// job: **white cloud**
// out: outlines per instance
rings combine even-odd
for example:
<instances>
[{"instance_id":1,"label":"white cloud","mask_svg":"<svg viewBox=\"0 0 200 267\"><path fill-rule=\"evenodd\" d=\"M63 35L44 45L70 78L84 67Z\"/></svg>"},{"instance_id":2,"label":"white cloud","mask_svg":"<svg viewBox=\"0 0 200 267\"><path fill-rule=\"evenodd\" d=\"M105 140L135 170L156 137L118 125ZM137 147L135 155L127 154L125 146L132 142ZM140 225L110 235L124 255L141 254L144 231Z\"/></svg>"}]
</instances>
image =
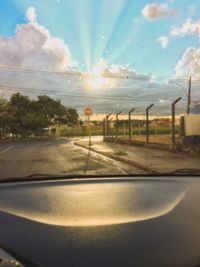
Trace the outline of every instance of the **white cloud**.
<instances>
[{"instance_id":1,"label":"white cloud","mask_svg":"<svg viewBox=\"0 0 200 267\"><path fill-rule=\"evenodd\" d=\"M172 27L172 29L170 33L173 36L179 36L183 37L187 35L195 35L199 37L200 37L200 20L194 21L194 23L191 19L187 19L187 21L180 27Z\"/></svg>"},{"instance_id":2,"label":"white cloud","mask_svg":"<svg viewBox=\"0 0 200 267\"><path fill-rule=\"evenodd\" d=\"M200 79L200 48L190 47L183 53L182 57L177 64L175 68L176 73L176 77L183 77L187 78L191 75L193 78L194 79Z\"/></svg>"},{"instance_id":3,"label":"white cloud","mask_svg":"<svg viewBox=\"0 0 200 267\"><path fill-rule=\"evenodd\" d=\"M115 64L111 64L113 65L109 66L105 69L103 74L106 76L106 75L115 76L120 76L124 77L131 76L137 76L137 74L135 70L124 67L120 65Z\"/></svg>"},{"instance_id":4,"label":"white cloud","mask_svg":"<svg viewBox=\"0 0 200 267\"><path fill-rule=\"evenodd\" d=\"M142 75L135 70L121 65L115 64L108 65L108 64L105 59L100 59L97 65L93 68L92 73L93 74L96 76L110 77L113 78L117 77L128 78L126 77L138 78L138 80L148 81L150 82L152 78L152 75Z\"/></svg>"},{"instance_id":5,"label":"white cloud","mask_svg":"<svg viewBox=\"0 0 200 267\"><path fill-rule=\"evenodd\" d=\"M26 16L27 20L33 23L34 21L35 23L37 19L37 15L35 7L32 6L28 8L26 12Z\"/></svg>"},{"instance_id":6,"label":"white cloud","mask_svg":"<svg viewBox=\"0 0 200 267\"><path fill-rule=\"evenodd\" d=\"M162 47L162 48L166 48L168 46L169 42L169 41L168 37L164 36L160 37L156 40L159 41Z\"/></svg>"},{"instance_id":7,"label":"white cloud","mask_svg":"<svg viewBox=\"0 0 200 267\"><path fill-rule=\"evenodd\" d=\"M12 37L0 37L0 55L1 61L0 65L12 66L21 67L26 67L39 69L54 70L65 70L68 68L73 66L74 62L72 58L68 47L63 40L57 37L52 36L48 30L44 27L40 25L36 22L32 22L27 24L17 25L16 30L16 34ZM32 21L37 17L35 10L30 7L27 12L29 20Z\"/></svg>"},{"instance_id":8,"label":"white cloud","mask_svg":"<svg viewBox=\"0 0 200 267\"><path fill-rule=\"evenodd\" d=\"M143 9L141 12L144 17L149 20L157 20L163 17L168 17L173 16L177 13L175 11L170 9L169 5L167 3L163 3L159 4L157 3L153 3L151 4L147 4Z\"/></svg>"},{"instance_id":9,"label":"white cloud","mask_svg":"<svg viewBox=\"0 0 200 267\"><path fill-rule=\"evenodd\" d=\"M72 67L74 63L68 47L62 39L52 36L50 32L36 21L37 14L33 15L34 11L31 16L27 16L29 23L16 26L16 34L12 37L0 37L0 55L1 61L0 66L10 66L20 68L25 68L47 70L65 70ZM27 73L23 71L16 71L9 70L0 72L0 83L7 88L20 88L22 92L32 96L40 94L49 94L48 91L57 98L62 98L64 104L75 107L82 111L84 107L91 104L91 98L74 101L69 97L62 97L66 94L73 93L79 94L85 92L93 94L95 90L86 90L85 85L85 76L83 75L69 78L64 75L50 75L46 73L38 74L33 72ZM89 85L94 88L105 88L108 93L129 97L133 95L146 98L155 97L157 98L161 91L166 93L169 89L172 95L174 92L174 87L170 89L168 85L163 85L156 83L156 77L150 75L142 75L135 70L130 68L115 64L109 66L106 61L102 59L90 75ZM116 102L109 100L104 100L104 105L98 100L94 100L93 104L97 112L105 112L113 111L113 107L116 107ZM145 102L136 101L135 106L139 109L143 111L147 103ZM125 110L129 108L126 101L120 103L120 108ZM13 91L7 91L3 90L7 95L13 93ZM91 77L94 73L98 77ZM32 90L30 92L25 90L27 88ZM101 77L101 75L107 76L109 77ZM133 77L128 80L127 77ZM162 99L162 95L158 97Z\"/></svg>"}]
</instances>

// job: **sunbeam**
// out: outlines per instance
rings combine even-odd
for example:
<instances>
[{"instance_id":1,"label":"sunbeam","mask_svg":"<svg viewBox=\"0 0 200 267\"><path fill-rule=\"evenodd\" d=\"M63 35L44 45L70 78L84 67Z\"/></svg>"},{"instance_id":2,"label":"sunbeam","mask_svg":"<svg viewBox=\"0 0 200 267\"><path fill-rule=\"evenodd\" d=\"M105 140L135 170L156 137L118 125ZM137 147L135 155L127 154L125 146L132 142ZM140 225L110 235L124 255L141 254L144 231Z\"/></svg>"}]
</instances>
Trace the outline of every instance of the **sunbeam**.
<instances>
[{"instance_id":1,"label":"sunbeam","mask_svg":"<svg viewBox=\"0 0 200 267\"><path fill-rule=\"evenodd\" d=\"M120 0L116 2L117 1L109 0L103 0L99 6L99 8L97 16L95 19L95 23L96 27L95 33L96 39L95 37L94 51L92 55L92 65L93 67L97 65L100 59L100 58L104 57L106 58L107 53L111 52L107 50L106 51L106 47L113 29L114 28L120 13L123 8L125 0ZM102 18L104 19L104 23L102 23ZM113 6L115 7L113 10Z\"/></svg>"},{"instance_id":2,"label":"sunbeam","mask_svg":"<svg viewBox=\"0 0 200 267\"><path fill-rule=\"evenodd\" d=\"M117 20L108 39L107 46L106 44L105 50L110 51L109 55L106 58L109 63L112 63L110 59L112 57L113 53L115 54L119 53L118 49L124 46L124 45L127 40L128 35L130 39L130 32L132 28L132 26L133 16L130 16L129 13L132 12L132 8L134 4L135 3L131 0L125 0L123 4L123 6L120 13L117 18Z\"/></svg>"}]
</instances>

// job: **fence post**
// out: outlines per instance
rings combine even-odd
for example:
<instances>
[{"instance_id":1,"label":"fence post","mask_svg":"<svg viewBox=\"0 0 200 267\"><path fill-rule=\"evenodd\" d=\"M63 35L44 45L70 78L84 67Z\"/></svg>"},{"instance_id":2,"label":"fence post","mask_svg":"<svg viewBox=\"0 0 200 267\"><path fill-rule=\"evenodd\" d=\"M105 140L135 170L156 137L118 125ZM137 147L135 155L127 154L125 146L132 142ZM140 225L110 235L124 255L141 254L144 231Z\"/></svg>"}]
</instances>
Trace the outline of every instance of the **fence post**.
<instances>
[{"instance_id":1,"label":"fence post","mask_svg":"<svg viewBox=\"0 0 200 267\"><path fill-rule=\"evenodd\" d=\"M129 120L129 143L131 143L132 135L132 130L131 117L131 113L136 109L134 108L130 110L128 114Z\"/></svg>"},{"instance_id":2,"label":"fence post","mask_svg":"<svg viewBox=\"0 0 200 267\"><path fill-rule=\"evenodd\" d=\"M120 110L120 112L116 114L116 139L118 139L119 130L118 132L119 129L119 125L118 122L119 122L118 118L119 116L122 112Z\"/></svg>"},{"instance_id":3,"label":"fence post","mask_svg":"<svg viewBox=\"0 0 200 267\"><path fill-rule=\"evenodd\" d=\"M106 124L105 126L106 122L105 117L103 120L103 141L105 141L106 131Z\"/></svg>"},{"instance_id":4,"label":"fence post","mask_svg":"<svg viewBox=\"0 0 200 267\"><path fill-rule=\"evenodd\" d=\"M146 110L146 143L149 143L149 111L154 105L155 104L151 104Z\"/></svg>"},{"instance_id":5,"label":"fence post","mask_svg":"<svg viewBox=\"0 0 200 267\"><path fill-rule=\"evenodd\" d=\"M109 117L113 114L108 114L106 117L106 139L110 138L109 137Z\"/></svg>"},{"instance_id":6,"label":"fence post","mask_svg":"<svg viewBox=\"0 0 200 267\"><path fill-rule=\"evenodd\" d=\"M176 136L175 138L176 131L175 126L176 128L175 121L175 106L181 99L181 97L177 98L172 104L172 145L175 146L176 144Z\"/></svg>"}]
</instances>

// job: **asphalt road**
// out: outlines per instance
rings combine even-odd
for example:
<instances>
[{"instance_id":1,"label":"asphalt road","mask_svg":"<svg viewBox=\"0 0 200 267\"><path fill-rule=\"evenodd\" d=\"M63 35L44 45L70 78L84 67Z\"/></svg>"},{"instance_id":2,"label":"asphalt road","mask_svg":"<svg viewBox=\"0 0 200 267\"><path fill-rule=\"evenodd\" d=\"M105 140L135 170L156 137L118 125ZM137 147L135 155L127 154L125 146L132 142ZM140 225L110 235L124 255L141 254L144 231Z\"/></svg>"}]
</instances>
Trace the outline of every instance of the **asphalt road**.
<instances>
[{"instance_id":1,"label":"asphalt road","mask_svg":"<svg viewBox=\"0 0 200 267\"><path fill-rule=\"evenodd\" d=\"M8 142L0 144L0 179L3 179L11 177L22 177L34 174L68 175L77 174L102 175L136 173L144 173L142 171L133 167L108 158L74 145L73 141L57 140L43 140L39 141L28 141Z\"/></svg>"}]
</instances>

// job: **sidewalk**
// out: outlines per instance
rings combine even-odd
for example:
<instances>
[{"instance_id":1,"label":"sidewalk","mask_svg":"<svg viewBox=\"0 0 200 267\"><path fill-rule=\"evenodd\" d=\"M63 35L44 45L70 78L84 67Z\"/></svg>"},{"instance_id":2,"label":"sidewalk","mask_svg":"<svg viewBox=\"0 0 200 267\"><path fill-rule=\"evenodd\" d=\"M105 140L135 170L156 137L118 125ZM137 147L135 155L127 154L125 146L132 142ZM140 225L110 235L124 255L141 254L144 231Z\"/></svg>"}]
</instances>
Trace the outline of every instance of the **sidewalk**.
<instances>
[{"instance_id":1,"label":"sidewalk","mask_svg":"<svg viewBox=\"0 0 200 267\"><path fill-rule=\"evenodd\" d=\"M200 169L200 155L193 155L186 153L175 153L168 151L142 147L135 146L131 146L123 144L106 143L101 141L95 141L91 147L91 150L95 152L111 158L117 160L121 162L127 163L139 168L150 173L154 173L156 172L160 173L166 172L170 172L174 171L178 169L184 169L191 168ZM88 142L84 141L79 141L74 144L88 149L89 149Z\"/></svg>"}]
</instances>

